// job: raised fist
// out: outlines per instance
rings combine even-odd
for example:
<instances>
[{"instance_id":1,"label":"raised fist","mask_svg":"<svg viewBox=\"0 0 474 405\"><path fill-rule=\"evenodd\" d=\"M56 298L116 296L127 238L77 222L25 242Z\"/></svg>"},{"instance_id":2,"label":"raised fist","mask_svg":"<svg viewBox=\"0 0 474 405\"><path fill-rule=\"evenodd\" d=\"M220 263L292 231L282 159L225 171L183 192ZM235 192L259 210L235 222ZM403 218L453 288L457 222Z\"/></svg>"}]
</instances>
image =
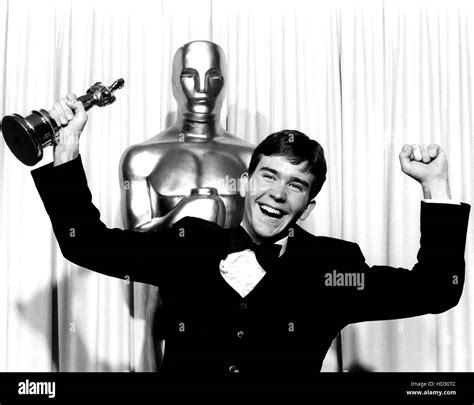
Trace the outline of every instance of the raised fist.
<instances>
[{"instance_id":1,"label":"raised fist","mask_svg":"<svg viewBox=\"0 0 474 405\"><path fill-rule=\"evenodd\" d=\"M446 181L448 178L448 168L446 155L440 146L435 144L425 145L413 145L405 144L399 155L400 162L402 171L419 182L423 185L427 185L435 182Z\"/></svg>"},{"instance_id":2,"label":"raised fist","mask_svg":"<svg viewBox=\"0 0 474 405\"><path fill-rule=\"evenodd\" d=\"M73 136L78 139L83 130L88 118L87 114L81 102L79 102L74 94L68 93L66 97L54 103L53 107L49 111L50 115L54 118L56 122L61 128L60 132L63 138L68 138L69 136ZM67 139L59 139L59 143L67 141Z\"/></svg>"},{"instance_id":3,"label":"raised fist","mask_svg":"<svg viewBox=\"0 0 474 405\"><path fill-rule=\"evenodd\" d=\"M76 97L73 93L69 93L66 98L57 101L49 112L59 126L61 126L58 139L56 139L56 145L54 149L54 166L60 165L77 157L79 153L79 138L86 124L88 117L83 105Z\"/></svg>"}]
</instances>

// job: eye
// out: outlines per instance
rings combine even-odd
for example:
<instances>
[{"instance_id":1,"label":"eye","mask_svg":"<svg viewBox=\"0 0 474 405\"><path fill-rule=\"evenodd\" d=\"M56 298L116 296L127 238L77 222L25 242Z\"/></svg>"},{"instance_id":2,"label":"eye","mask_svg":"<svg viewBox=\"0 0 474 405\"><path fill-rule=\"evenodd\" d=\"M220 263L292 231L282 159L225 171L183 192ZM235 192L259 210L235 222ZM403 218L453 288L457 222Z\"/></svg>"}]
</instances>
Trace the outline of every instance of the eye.
<instances>
[{"instance_id":1,"label":"eye","mask_svg":"<svg viewBox=\"0 0 474 405\"><path fill-rule=\"evenodd\" d=\"M181 73L181 78L183 79L192 78L196 77L197 73L196 71L189 69L184 69Z\"/></svg>"},{"instance_id":2,"label":"eye","mask_svg":"<svg viewBox=\"0 0 474 405\"><path fill-rule=\"evenodd\" d=\"M292 183L288 186L295 191L300 192L304 191L303 185L302 187L300 184L294 183Z\"/></svg>"},{"instance_id":3,"label":"eye","mask_svg":"<svg viewBox=\"0 0 474 405\"><path fill-rule=\"evenodd\" d=\"M223 77L220 71L216 69L212 69L207 72L207 76L209 80L223 80Z\"/></svg>"},{"instance_id":4,"label":"eye","mask_svg":"<svg viewBox=\"0 0 474 405\"><path fill-rule=\"evenodd\" d=\"M265 180L269 181L273 181L275 180L275 176L273 174L265 173L261 175Z\"/></svg>"}]
</instances>

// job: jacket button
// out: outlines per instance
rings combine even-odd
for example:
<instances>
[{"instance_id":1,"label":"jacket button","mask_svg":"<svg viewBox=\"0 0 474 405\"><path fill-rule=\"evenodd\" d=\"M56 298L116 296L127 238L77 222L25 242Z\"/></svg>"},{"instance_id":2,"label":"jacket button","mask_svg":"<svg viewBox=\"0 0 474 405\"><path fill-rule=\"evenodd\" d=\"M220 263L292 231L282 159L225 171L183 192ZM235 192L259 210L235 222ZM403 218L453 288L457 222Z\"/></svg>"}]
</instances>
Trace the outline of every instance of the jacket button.
<instances>
[{"instance_id":1,"label":"jacket button","mask_svg":"<svg viewBox=\"0 0 474 405\"><path fill-rule=\"evenodd\" d=\"M239 373L240 371L235 365L231 365L228 370L229 370L230 373L235 374Z\"/></svg>"},{"instance_id":2,"label":"jacket button","mask_svg":"<svg viewBox=\"0 0 474 405\"><path fill-rule=\"evenodd\" d=\"M244 302L243 301L240 305L240 307L242 310L246 310L247 308L247 304Z\"/></svg>"},{"instance_id":3,"label":"jacket button","mask_svg":"<svg viewBox=\"0 0 474 405\"><path fill-rule=\"evenodd\" d=\"M238 331L237 333L237 337L240 339L244 337L245 333L244 331Z\"/></svg>"}]
</instances>

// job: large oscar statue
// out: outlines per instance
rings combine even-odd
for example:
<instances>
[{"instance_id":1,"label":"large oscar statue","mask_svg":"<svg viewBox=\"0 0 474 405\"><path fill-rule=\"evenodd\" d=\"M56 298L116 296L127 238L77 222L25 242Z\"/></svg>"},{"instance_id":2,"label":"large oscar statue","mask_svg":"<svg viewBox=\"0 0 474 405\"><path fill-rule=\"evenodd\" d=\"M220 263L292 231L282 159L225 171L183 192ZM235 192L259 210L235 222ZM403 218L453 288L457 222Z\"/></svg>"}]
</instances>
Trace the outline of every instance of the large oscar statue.
<instances>
[{"instance_id":1,"label":"large oscar statue","mask_svg":"<svg viewBox=\"0 0 474 405\"><path fill-rule=\"evenodd\" d=\"M178 106L177 117L174 123L159 134L144 142L130 147L124 153L121 160L122 208L125 225L130 229L146 232L158 231L170 226L184 216L196 216L228 227L239 226L243 216L243 200L236 186L238 180L247 167L254 147L247 142L225 131L220 124L220 111L225 97L226 75L226 60L222 49L216 44L206 41L195 41L186 44L177 50L173 61L172 88ZM154 348L157 369L163 355L160 325L160 300L157 288L147 287L146 325L154 325L147 333L146 351L150 357ZM154 346L150 341L150 334L154 339Z\"/></svg>"}]
</instances>

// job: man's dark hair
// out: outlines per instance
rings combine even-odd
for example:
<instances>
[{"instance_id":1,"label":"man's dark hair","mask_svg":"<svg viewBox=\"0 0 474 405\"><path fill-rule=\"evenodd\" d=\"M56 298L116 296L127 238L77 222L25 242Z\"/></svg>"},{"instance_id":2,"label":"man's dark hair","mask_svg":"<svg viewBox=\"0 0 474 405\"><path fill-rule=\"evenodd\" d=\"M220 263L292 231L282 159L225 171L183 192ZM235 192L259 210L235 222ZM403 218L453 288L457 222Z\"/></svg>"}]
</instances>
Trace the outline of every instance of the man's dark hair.
<instances>
[{"instance_id":1,"label":"man's dark hair","mask_svg":"<svg viewBox=\"0 0 474 405\"><path fill-rule=\"evenodd\" d=\"M307 163L306 170L315 176L315 180L311 186L309 196L311 200L319 193L326 179L327 168L323 149L317 141L310 139L307 135L295 130L284 130L272 134L267 137L257 146L252 155L248 170L249 178L253 174L260 160L262 155L267 156L275 155L284 157L291 163L297 165L303 162Z\"/></svg>"}]
</instances>

